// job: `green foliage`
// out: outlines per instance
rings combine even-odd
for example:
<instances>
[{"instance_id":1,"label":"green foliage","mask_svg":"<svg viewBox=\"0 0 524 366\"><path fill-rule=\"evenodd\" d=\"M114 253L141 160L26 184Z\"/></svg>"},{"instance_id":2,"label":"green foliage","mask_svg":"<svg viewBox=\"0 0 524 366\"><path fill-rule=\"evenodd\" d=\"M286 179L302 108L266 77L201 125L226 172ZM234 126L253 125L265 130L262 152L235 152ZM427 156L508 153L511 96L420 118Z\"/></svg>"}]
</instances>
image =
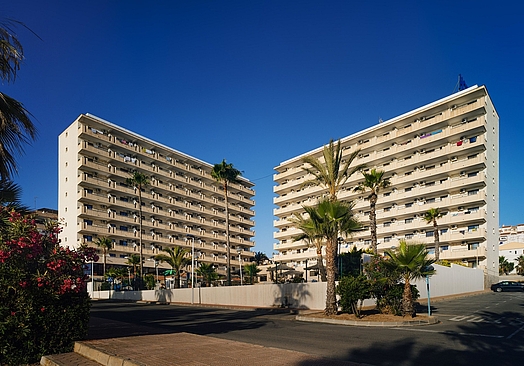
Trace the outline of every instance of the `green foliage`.
<instances>
[{"instance_id":1,"label":"green foliage","mask_svg":"<svg viewBox=\"0 0 524 366\"><path fill-rule=\"evenodd\" d=\"M151 290L155 288L155 276L152 274L148 274L144 276L145 281L146 289Z\"/></svg>"},{"instance_id":2,"label":"green foliage","mask_svg":"<svg viewBox=\"0 0 524 366\"><path fill-rule=\"evenodd\" d=\"M256 282L256 277L259 272L262 270L258 268L256 262L254 262L249 264L244 265L244 273L245 271L247 277L248 283L253 284Z\"/></svg>"},{"instance_id":3,"label":"green foliage","mask_svg":"<svg viewBox=\"0 0 524 366\"><path fill-rule=\"evenodd\" d=\"M15 212L8 212L0 206L0 215L5 223L0 232L0 365L19 365L37 361L42 355L72 351L74 341L85 337L88 328L90 300L86 291L86 283L88 276L84 275L84 267L86 262L98 259L94 249L83 246L76 250L60 247L57 235L60 229L51 225L45 233L39 233L33 221Z\"/></svg>"},{"instance_id":4,"label":"green foliage","mask_svg":"<svg viewBox=\"0 0 524 366\"><path fill-rule=\"evenodd\" d=\"M206 286L210 286L216 282L219 278L219 274L216 272L216 268L212 264L208 263L201 263L199 267L196 270L197 274L201 276L202 276L202 283L204 287Z\"/></svg>"},{"instance_id":5,"label":"green foliage","mask_svg":"<svg viewBox=\"0 0 524 366\"><path fill-rule=\"evenodd\" d=\"M358 251L355 245L350 252L343 253L339 255L339 261L340 275L341 277L348 276L358 276L361 272L361 260L363 251L360 249Z\"/></svg>"},{"instance_id":6,"label":"green foliage","mask_svg":"<svg viewBox=\"0 0 524 366\"><path fill-rule=\"evenodd\" d=\"M368 279L363 275L355 276L348 276L342 277L336 289L337 294L340 295L340 299L339 303L343 312L353 313L356 317L361 318L362 314L361 310L362 308L363 300L371 298L371 287Z\"/></svg>"},{"instance_id":7,"label":"green foliage","mask_svg":"<svg viewBox=\"0 0 524 366\"><path fill-rule=\"evenodd\" d=\"M524 276L524 255L522 255L517 258L517 274L522 275Z\"/></svg>"},{"instance_id":8,"label":"green foliage","mask_svg":"<svg viewBox=\"0 0 524 366\"><path fill-rule=\"evenodd\" d=\"M515 267L515 264L512 262L507 261L507 259L503 256L499 256L499 275L506 274L504 275L508 275Z\"/></svg>"},{"instance_id":9,"label":"green foliage","mask_svg":"<svg viewBox=\"0 0 524 366\"><path fill-rule=\"evenodd\" d=\"M373 256L370 262L364 265L364 271L369 281L371 294L371 297L376 299L376 306L379 311L384 314L403 315L402 309L404 290L404 278L402 268L393 263L390 258L381 256ZM419 297L419 292L415 285L410 285L411 293L411 301L416 301Z\"/></svg>"}]
</instances>

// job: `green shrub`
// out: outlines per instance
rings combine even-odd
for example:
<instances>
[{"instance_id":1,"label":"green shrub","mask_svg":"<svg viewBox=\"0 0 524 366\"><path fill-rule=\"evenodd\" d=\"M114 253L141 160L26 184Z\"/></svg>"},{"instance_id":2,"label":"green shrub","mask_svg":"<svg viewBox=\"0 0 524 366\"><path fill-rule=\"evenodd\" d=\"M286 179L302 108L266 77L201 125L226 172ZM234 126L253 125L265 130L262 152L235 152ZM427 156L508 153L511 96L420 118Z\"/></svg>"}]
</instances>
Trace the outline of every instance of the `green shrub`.
<instances>
[{"instance_id":1,"label":"green shrub","mask_svg":"<svg viewBox=\"0 0 524 366\"><path fill-rule=\"evenodd\" d=\"M391 314L401 316L403 311L402 305L404 285L405 284L399 283L388 287L384 292L379 300L377 300L377 308L380 309L381 313L387 314ZM419 292L415 285L411 285L412 297L413 301L415 301L420 297Z\"/></svg>"},{"instance_id":2,"label":"green shrub","mask_svg":"<svg viewBox=\"0 0 524 366\"><path fill-rule=\"evenodd\" d=\"M60 247L58 238L59 228L55 225L50 225L44 233L39 233L33 221L15 212L7 212L5 208L0 207L0 289L0 365L17 365L36 362L42 355L72 351L74 341L85 337L88 328L90 300L86 291L86 281L88 277L83 273L86 261L98 260L94 249L83 246L76 250Z\"/></svg>"},{"instance_id":3,"label":"green shrub","mask_svg":"<svg viewBox=\"0 0 524 366\"><path fill-rule=\"evenodd\" d=\"M366 299L371 298L370 284L367 278L362 275L355 276L357 277L349 276L342 277L336 289L337 294L340 295L340 299L339 304L342 308L342 312L353 313L356 317L360 318L362 313L361 312L363 301Z\"/></svg>"}]
</instances>

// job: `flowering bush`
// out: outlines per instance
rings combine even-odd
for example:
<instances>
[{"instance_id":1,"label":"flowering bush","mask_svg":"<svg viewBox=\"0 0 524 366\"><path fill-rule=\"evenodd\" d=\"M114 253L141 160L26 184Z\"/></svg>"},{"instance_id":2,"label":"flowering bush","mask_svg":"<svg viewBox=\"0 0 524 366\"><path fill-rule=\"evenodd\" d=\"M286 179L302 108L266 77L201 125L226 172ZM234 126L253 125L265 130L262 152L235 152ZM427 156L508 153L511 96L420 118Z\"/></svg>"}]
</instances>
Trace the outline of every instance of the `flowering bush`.
<instances>
[{"instance_id":1,"label":"flowering bush","mask_svg":"<svg viewBox=\"0 0 524 366\"><path fill-rule=\"evenodd\" d=\"M33 220L14 211L8 212L4 207L0 207L0 365L18 365L37 361L42 355L72 351L74 341L86 337L89 318L90 302L86 289L86 282L89 276L84 275L85 262L98 260L95 249L82 246L76 250L59 246L58 234L60 230L56 224L50 224L43 233L39 233Z\"/></svg>"}]
</instances>

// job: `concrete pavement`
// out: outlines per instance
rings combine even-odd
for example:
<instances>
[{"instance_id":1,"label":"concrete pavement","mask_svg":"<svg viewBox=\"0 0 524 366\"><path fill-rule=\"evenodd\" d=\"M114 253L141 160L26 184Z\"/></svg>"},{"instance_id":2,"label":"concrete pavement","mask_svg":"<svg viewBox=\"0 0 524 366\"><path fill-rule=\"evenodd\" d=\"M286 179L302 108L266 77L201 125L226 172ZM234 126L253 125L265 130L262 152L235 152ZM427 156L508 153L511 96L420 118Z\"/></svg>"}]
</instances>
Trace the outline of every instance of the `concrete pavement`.
<instances>
[{"instance_id":1,"label":"concrete pavement","mask_svg":"<svg viewBox=\"0 0 524 366\"><path fill-rule=\"evenodd\" d=\"M323 358L305 353L262 346L187 333L151 335L82 341L75 344L75 352L60 355L42 356L41 365L50 366L146 366L192 365L205 366L247 365L254 366L282 365L287 366L355 366L363 364Z\"/></svg>"}]
</instances>

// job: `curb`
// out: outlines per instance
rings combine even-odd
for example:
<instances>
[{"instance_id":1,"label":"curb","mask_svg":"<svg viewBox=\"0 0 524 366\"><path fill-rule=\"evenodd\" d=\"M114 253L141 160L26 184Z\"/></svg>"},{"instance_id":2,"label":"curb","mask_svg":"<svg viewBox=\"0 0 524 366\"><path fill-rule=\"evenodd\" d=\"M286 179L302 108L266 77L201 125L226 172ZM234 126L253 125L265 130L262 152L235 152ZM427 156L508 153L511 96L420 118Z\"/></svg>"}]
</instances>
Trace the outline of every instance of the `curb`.
<instances>
[{"instance_id":1,"label":"curb","mask_svg":"<svg viewBox=\"0 0 524 366\"><path fill-rule=\"evenodd\" d=\"M382 322L364 321L342 320L326 318L318 318L306 316L299 316L295 317L297 321L311 322L343 325L352 326L379 327L385 327L412 326L431 325L439 323L438 318L430 316L428 320L411 320L395 322Z\"/></svg>"},{"instance_id":2,"label":"curb","mask_svg":"<svg viewBox=\"0 0 524 366\"><path fill-rule=\"evenodd\" d=\"M145 366L144 364L133 361L110 353L106 351L100 350L95 347L86 345L84 342L75 342L74 348L74 352L84 357L94 361L102 365L111 366Z\"/></svg>"}]
</instances>

